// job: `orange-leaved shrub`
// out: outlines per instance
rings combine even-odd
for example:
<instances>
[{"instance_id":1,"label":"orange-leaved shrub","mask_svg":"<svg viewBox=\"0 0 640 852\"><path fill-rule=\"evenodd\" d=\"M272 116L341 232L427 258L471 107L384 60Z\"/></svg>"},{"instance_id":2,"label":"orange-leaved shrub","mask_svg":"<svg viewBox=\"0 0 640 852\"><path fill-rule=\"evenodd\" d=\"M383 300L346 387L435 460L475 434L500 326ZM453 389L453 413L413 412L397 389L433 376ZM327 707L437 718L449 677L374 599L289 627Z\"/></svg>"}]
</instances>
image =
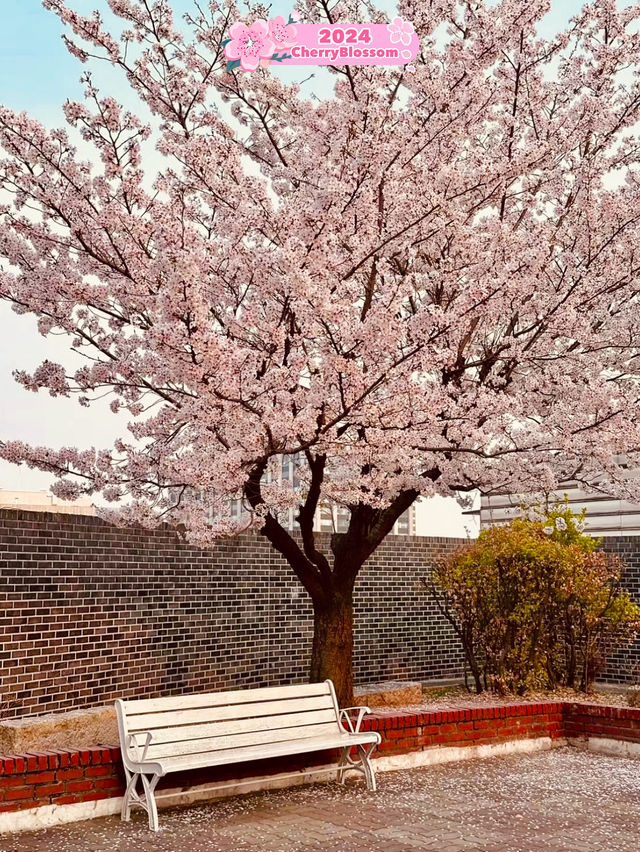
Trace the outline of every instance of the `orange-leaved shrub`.
<instances>
[{"instance_id":1,"label":"orange-leaved shrub","mask_svg":"<svg viewBox=\"0 0 640 852\"><path fill-rule=\"evenodd\" d=\"M531 517L521 516L507 525L484 529L476 541L462 547L435 567L429 587L439 607L462 641L467 664L478 693L485 689L522 694L529 690L567 686L586 691L602 668L607 655L632 639L640 629L640 608L620 585L624 565L616 555L599 551L600 541L583 534L584 514L574 515L565 501L544 512L539 509Z\"/></svg>"}]
</instances>

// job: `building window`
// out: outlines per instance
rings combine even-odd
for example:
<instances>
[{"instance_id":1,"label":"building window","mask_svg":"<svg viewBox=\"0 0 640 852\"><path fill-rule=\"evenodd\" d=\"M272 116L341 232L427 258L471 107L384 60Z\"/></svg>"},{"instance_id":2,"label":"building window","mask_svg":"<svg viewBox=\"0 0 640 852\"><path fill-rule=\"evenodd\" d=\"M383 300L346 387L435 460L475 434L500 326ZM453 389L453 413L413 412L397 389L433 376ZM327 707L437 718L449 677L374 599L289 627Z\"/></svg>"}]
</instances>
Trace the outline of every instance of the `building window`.
<instances>
[{"instance_id":1,"label":"building window","mask_svg":"<svg viewBox=\"0 0 640 852\"><path fill-rule=\"evenodd\" d=\"M410 516L409 511L405 511L398 519L396 523L394 532L398 535L408 535L411 533L410 524Z\"/></svg>"}]
</instances>

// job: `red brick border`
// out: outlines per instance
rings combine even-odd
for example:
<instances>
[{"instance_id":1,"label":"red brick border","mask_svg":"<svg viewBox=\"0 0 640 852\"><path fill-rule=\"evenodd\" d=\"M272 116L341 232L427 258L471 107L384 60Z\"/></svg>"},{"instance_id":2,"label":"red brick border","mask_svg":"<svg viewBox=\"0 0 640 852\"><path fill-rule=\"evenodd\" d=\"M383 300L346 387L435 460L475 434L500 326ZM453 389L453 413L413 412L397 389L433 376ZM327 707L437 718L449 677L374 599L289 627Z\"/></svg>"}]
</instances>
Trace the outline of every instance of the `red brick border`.
<instances>
[{"instance_id":1,"label":"red brick border","mask_svg":"<svg viewBox=\"0 0 640 852\"><path fill-rule=\"evenodd\" d=\"M0 756L0 812L14 811L52 804L69 804L106 798L121 795L123 779L119 747L104 746L66 752L57 751Z\"/></svg>"},{"instance_id":2,"label":"red brick border","mask_svg":"<svg viewBox=\"0 0 640 852\"><path fill-rule=\"evenodd\" d=\"M565 736L569 738L576 738L593 736L625 741L635 743L640 743L640 708L622 707L564 702L564 724Z\"/></svg>"},{"instance_id":3,"label":"red brick border","mask_svg":"<svg viewBox=\"0 0 640 852\"><path fill-rule=\"evenodd\" d=\"M548 737L553 739L595 736L640 743L640 708L625 708L569 702L519 703L518 704L420 713L378 713L364 721L364 729L380 731L382 741L376 753L379 758L441 747L458 747L495 744L521 739ZM103 746L65 752L57 751L0 757L0 813L54 804L72 804L122 795L124 782L119 746ZM279 772L289 768L281 762L274 770ZM243 775L251 776L251 767L244 767ZM262 764L259 774L266 774Z\"/></svg>"},{"instance_id":4,"label":"red brick border","mask_svg":"<svg viewBox=\"0 0 640 852\"><path fill-rule=\"evenodd\" d=\"M548 737L557 738L564 736L563 719L563 703L521 704L497 707L486 707L416 714L379 714L365 721L364 728L381 732L382 741L375 754L380 757L423 750L440 746L461 746L494 744L522 738Z\"/></svg>"}]
</instances>

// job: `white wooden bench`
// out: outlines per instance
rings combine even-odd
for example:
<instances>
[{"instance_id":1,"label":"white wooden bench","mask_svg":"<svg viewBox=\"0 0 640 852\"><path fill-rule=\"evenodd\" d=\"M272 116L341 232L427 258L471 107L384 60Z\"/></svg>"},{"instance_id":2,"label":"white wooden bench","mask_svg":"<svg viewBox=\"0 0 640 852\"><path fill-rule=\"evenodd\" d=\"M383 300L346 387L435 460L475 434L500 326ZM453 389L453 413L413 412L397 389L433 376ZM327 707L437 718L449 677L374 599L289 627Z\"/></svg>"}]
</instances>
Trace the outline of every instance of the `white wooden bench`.
<instances>
[{"instance_id":1,"label":"white wooden bench","mask_svg":"<svg viewBox=\"0 0 640 852\"><path fill-rule=\"evenodd\" d=\"M342 749L337 767L338 779L343 783L345 772L353 768L364 774L369 790L377 789L370 757L380 739L379 733L360 731L362 719L370 710L366 707L339 709L332 681L322 683L127 701L115 701L126 786L121 815L123 820L129 820L132 805L138 805L148 812L150 829L158 831L158 817L154 791L159 779L169 773L205 767L229 764L328 749ZM355 745L358 754L350 754ZM143 788L138 792L139 781Z\"/></svg>"}]
</instances>

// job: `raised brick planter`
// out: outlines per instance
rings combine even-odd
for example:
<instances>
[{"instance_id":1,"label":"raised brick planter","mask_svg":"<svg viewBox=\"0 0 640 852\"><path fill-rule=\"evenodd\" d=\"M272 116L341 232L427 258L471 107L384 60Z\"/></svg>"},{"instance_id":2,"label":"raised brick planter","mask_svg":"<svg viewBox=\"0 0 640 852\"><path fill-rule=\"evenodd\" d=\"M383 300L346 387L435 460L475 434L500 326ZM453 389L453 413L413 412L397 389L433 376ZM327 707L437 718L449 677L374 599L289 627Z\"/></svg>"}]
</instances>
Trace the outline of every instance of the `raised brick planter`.
<instances>
[{"instance_id":1,"label":"raised brick planter","mask_svg":"<svg viewBox=\"0 0 640 852\"><path fill-rule=\"evenodd\" d=\"M418 713L378 713L365 721L365 728L379 731L383 738L375 757L381 758L449 747L489 746L525 739L548 738L552 740L596 737L640 744L640 708L624 708L568 702L548 702ZM37 808L46 805L66 805L122 796L124 782L119 747L105 746L88 749L0 757L0 813ZM313 761L307 756L223 768L224 772L213 770L196 773L181 773L179 780L171 779L164 786L183 786L295 770L324 761L320 752Z\"/></svg>"},{"instance_id":2,"label":"raised brick planter","mask_svg":"<svg viewBox=\"0 0 640 852\"><path fill-rule=\"evenodd\" d=\"M445 747L463 747L498 744L518 740L547 737L553 740L589 736L609 737L640 743L640 708L616 708L565 702L549 702L418 713L378 713L365 721L365 728L379 731L383 739L375 756L381 758ZM105 746L91 749L0 757L0 813L52 805L72 804L120 796L124 790L119 747ZM171 787L297 770L314 763L307 756L257 764L248 764L197 773L183 773L177 781L170 779L165 785ZM317 762L321 763L323 755L319 754Z\"/></svg>"}]
</instances>

